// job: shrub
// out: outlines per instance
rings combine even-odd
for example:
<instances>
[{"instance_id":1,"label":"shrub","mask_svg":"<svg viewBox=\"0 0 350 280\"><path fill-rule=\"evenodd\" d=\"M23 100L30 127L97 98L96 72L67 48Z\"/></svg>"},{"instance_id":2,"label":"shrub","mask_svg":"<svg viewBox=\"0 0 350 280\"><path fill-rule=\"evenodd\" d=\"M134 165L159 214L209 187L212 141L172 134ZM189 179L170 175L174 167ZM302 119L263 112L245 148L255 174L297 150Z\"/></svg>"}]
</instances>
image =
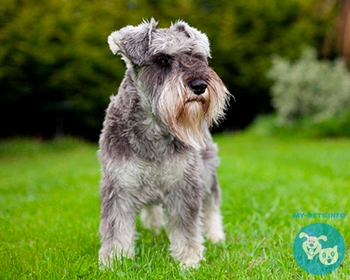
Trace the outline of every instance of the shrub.
<instances>
[{"instance_id":1,"label":"shrub","mask_svg":"<svg viewBox=\"0 0 350 280\"><path fill-rule=\"evenodd\" d=\"M317 59L316 53L312 48L307 48L303 52L300 58L295 63L277 56L272 59L272 66L268 72L267 76L272 79L274 83L271 89L272 103L277 112L277 118L280 124L287 125L301 123L315 129L318 135L350 134L346 130L350 129L346 124L349 124L350 104L350 75L345 65L341 60L331 61L321 61ZM339 129L344 132L340 134Z\"/></svg>"}]
</instances>

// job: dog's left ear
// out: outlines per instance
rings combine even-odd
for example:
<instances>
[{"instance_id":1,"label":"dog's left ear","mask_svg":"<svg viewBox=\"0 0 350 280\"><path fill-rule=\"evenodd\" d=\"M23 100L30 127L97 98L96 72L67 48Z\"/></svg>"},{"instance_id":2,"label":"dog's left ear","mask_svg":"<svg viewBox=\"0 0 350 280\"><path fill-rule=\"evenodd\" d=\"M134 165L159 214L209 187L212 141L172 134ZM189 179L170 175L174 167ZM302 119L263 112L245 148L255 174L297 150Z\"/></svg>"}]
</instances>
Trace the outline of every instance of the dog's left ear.
<instances>
[{"instance_id":1,"label":"dog's left ear","mask_svg":"<svg viewBox=\"0 0 350 280\"><path fill-rule=\"evenodd\" d=\"M193 39L193 42L195 42L196 46L195 46L200 53L206 57L207 57L211 58L210 51L210 44L207 36L203 33L197 29L192 27L188 24L182 20L178 20L174 25L173 23L170 28L179 32L183 32L188 38Z\"/></svg>"},{"instance_id":2,"label":"dog's left ear","mask_svg":"<svg viewBox=\"0 0 350 280\"><path fill-rule=\"evenodd\" d=\"M323 235L322 235L318 237L318 240L323 240L325 243L327 240L327 236Z\"/></svg>"},{"instance_id":3,"label":"dog's left ear","mask_svg":"<svg viewBox=\"0 0 350 280\"><path fill-rule=\"evenodd\" d=\"M146 53L151 43L152 36L152 32L155 30L158 23L152 18L149 22L145 21L137 26L127 26L117 31L112 32L108 38L108 43L111 50L114 54L121 54L128 67L130 62L141 67L145 60Z\"/></svg>"}]
</instances>

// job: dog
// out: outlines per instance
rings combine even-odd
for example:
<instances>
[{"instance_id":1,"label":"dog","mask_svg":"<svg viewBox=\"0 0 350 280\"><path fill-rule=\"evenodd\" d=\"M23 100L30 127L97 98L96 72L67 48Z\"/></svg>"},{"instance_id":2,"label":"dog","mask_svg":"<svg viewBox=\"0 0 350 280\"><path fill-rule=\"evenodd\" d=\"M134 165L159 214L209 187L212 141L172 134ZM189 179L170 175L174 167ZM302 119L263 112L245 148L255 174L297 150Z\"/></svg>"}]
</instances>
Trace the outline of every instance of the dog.
<instances>
[{"instance_id":1,"label":"dog","mask_svg":"<svg viewBox=\"0 0 350 280\"><path fill-rule=\"evenodd\" d=\"M198 267L203 255L204 231L208 238L214 242L224 241L225 237L220 210L221 193L216 173L219 162L217 147L213 142L209 129L213 124L217 124L223 117L228 104L230 94L220 78L208 64L210 53L209 41L206 35L182 21L177 21L168 28L157 28L158 23L153 18L136 26L127 26L110 34L107 41L113 54L120 54L126 65L126 73L116 96L112 96L107 110L100 137L98 153L102 171L102 176L100 185L101 201L100 227L101 247L99 251L99 261L102 267L110 266L113 260L134 256L135 236L135 219L141 210L141 221L146 228L152 228L157 232L164 226L169 239L171 256L183 267Z\"/></svg>"},{"instance_id":2,"label":"dog","mask_svg":"<svg viewBox=\"0 0 350 280\"><path fill-rule=\"evenodd\" d=\"M327 236L323 235L322 235L318 237L306 234L307 233L302 232L299 234L299 238L305 238L307 239L303 242L302 247L307 256L309 260L312 260L317 254L321 252L322 248L322 246L319 241L319 240L323 240L325 243L327 240Z\"/></svg>"}]
</instances>

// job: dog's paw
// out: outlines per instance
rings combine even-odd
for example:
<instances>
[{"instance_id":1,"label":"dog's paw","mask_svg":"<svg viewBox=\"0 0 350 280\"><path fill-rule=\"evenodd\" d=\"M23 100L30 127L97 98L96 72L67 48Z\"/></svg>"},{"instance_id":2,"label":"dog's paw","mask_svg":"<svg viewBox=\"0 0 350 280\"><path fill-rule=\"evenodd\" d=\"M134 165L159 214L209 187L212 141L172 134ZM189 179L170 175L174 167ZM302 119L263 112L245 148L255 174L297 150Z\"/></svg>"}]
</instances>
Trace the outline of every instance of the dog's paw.
<instances>
[{"instance_id":1,"label":"dog's paw","mask_svg":"<svg viewBox=\"0 0 350 280\"><path fill-rule=\"evenodd\" d=\"M180 268L184 270L191 269L198 269L202 261L205 261L205 258L201 257L197 258L194 258L188 259L182 262L180 262Z\"/></svg>"},{"instance_id":2,"label":"dog's paw","mask_svg":"<svg viewBox=\"0 0 350 280\"><path fill-rule=\"evenodd\" d=\"M210 239L213 243L217 243L225 241L225 232L224 234L223 230L212 230L208 231L206 235L207 235L208 239Z\"/></svg>"},{"instance_id":3,"label":"dog's paw","mask_svg":"<svg viewBox=\"0 0 350 280\"><path fill-rule=\"evenodd\" d=\"M99 266L100 270L111 269L113 269L113 264L114 262L122 259L123 258L133 258L134 256L134 252L133 248L127 250L123 250L115 248L109 250L101 249L99 253Z\"/></svg>"},{"instance_id":4,"label":"dog's paw","mask_svg":"<svg viewBox=\"0 0 350 280\"><path fill-rule=\"evenodd\" d=\"M113 268L113 264L114 258L112 254L108 255L102 254L100 252L99 256L99 260L98 261L99 265L99 269L102 270L108 270Z\"/></svg>"},{"instance_id":5,"label":"dog's paw","mask_svg":"<svg viewBox=\"0 0 350 280\"><path fill-rule=\"evenodd\" d=\"M172 257L176 260L180 262L180 267L184 269L193 268L198 268L200 264L201 261L204 260L203 251L204 253L204 247L200 244L195 245L197 246L186 246L182 244L179 246L173 246L172 244L171 253Z\"/></svg>"}]
</instances>

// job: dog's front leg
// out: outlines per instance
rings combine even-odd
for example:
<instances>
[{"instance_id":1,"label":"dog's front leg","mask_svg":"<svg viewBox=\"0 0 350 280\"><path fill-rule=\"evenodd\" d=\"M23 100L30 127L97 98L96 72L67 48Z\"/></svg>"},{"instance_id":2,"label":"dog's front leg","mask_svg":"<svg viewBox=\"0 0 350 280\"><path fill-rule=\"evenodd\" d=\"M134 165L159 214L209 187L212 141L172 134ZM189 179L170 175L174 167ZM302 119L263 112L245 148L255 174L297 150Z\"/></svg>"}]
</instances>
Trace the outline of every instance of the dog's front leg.
<instances>
[{"instance_id":1,"label":"dog's front leg","mask_svg":"<svg viewBox=\"0 0 350 280\"><path fill-rule=\"evenodd\" d=\"M171 243L170 248L171 254L174 259L180 262L181 265L187 267L198 267L203 255L204 248L202 244L204 240L203 236L201 220L201 211L202 189L194 184L192 185L187 183L186 185L172 188L165 200L164 205L167 212L167 215L165 227Z\"/></svg>"},{"instance_id":2,"label":"dog's front leg","mask_svg":"<svg viewBox=\"0 0 350 280\"><path fill-rule=\"evenodd\" d=\"M125 190L108 181L105 177L102 181L101 192L101 215L100 228L99 230L101 238L101 247L99 253L99 260L101 265L104 266L110 267L114 258L120 259L122 257L127 257L132 258L134 255L135 220L137 213L137 208L136 204L133 200L133 197Z\"/></svg>"}]
</instances>

